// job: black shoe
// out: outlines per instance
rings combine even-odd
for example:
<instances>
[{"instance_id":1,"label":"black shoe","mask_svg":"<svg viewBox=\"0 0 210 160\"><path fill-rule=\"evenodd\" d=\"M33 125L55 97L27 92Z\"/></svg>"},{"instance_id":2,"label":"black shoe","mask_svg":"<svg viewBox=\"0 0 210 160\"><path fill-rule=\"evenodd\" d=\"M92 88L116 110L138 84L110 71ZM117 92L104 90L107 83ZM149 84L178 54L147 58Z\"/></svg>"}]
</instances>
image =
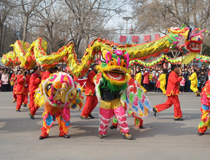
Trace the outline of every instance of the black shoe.
<instances>
[{"instance_id":1,"label":"black shoe","mask_svg":"<svg viewBox=\"0 0 210 160\"><path fill-rule=\"evenodd\" d=\"M27 107L27 104L24 104L23 107Z\"/></svg>"},{"instance_id":2,"label":"black shoe","mask_svg":"<svg viewBox=\"0 0 210 160\"><path fill-rule=\"evenodd\" d=\"M141 125L138 127L141 129L145 128Z\"/></svg>"},{"instance_id":3,"label":"black shoe","mask_svg":"<svg viewBox=\"0 0 210 160\"><path fill-rule=\"evenodd\" d=\"M200 132L199 133L198 131L198 135L201 136L204 134Z\"/></svg>"},{"instance_id":4,"label":"black shoe","mask_svg":"<svg viewBox=\"0 0 210 160\"><path fill-rule=\"evenodd\" d=\"M87 117L80 116L80 118L85 120L89 120L89 118Z\"/></svg>"},{"instance_id":5,"label":"black shoe","mask_svg":"<svg viewBox=\"0 0 210 160\"><path fill-rule=\"evenodd\" d=\"M34 116L29 113L30 118L33 119L34 119Z\"/></svg>"},{"instance_id":6,"label":"black shoe","mask_svg":"<svg viewBox=\"0 0 210 160\"><path fill-rule=\"evenodd\" d=\"M47 138L48 138L48 134L46 137L42 136L39 137L39 141L40 140Z\"/></svg>"},{"instance_id":7,"label":"black shoe","mask_svg":"<svg viewBox=\"0 0 210 160\"><path fill-rule=\"evenodd\" d=\"M175 118L174 121L183 121L185 119L181 118Z\"/></svg>"},{"instance_id":8,"label":"black shoe","mask_svg":"<svg viewBox=\"0 0 210 160\"><path fill-rule=\"evenodd\" d=\"M65 134L62 136L59 135L59 137L70 138L70 136L69 136Z\"/></svg>"},{"instance_id":9,"label":"black shoe","mask_svg":"<svg viewBox=\"0 0 210 160\"><path fill-rule=\"evenodd\" d=\"M22 112L20 110L16 110L16 112Z\"/></svg>"},{"instance_id":10,"label":"black shoe","mask_svg":"<svg viewBox=\"0 0 210 160\"><path fill-rule=\"evenodd\" d=\"M95 117L90 114L89 113L89 118L94 119Z\"/></svg>"},{"instance_id":11,"label":"black shoe","mask_svg":"<svg viewBox=\"0 0 210 160\"><path fill-rule=\"evenodd\" d=\"M154 116L156 117L157 110L155 110L157 109L153 107Z\"/></svg>"},{"instance_id":12,"label":"black shoe","mask_svg":"<svg viewBox=\"0 0 210 160\"><path fill-rule=\"evenodd\" d=\"M198 97L200 97L200 94L195 95Z\"/></svg>"},{"instance_id":13,"label":"black shoe","mask_svg":"<svg viewBox=\"0 0 210 160\"><path fill-rule=\"evenodd\" d=\"M110 128L111 129L115 129L118 128L114 125L111 125Z\"/></svg>"},{"instance_id":14,"label":"black shoe","mask_svg":"<svg viewBox=\"0 0 210 160\"><path fill-rule=\"evenodd\" d=\"M99 138L102 139L106 136L102 134L99 134Z\"/></svg>"}]
</instances>

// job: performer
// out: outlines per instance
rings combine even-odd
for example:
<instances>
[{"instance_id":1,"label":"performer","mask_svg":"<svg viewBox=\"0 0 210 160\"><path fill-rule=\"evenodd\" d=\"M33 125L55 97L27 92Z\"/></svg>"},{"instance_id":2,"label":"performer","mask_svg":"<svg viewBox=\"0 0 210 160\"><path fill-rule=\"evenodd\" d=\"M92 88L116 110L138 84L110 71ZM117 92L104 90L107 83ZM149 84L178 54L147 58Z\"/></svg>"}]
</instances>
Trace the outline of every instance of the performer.
<instances>
[{"instance_id":1,"label":"performer","mask_svg":"<svg viewBox=\"0 0 210 160\"><path fill-rule=\"evenodd\" d=\"M191 84L190 89L194 92L196 96L200 96L200 95L199 91L197 87L198 83L197 75L195 69L192 69L192 73L190 77L189 78L190 82L191 80Z\"/></svg>"},{"instance_id":2,"label":"performer","mask_svg":"<svg viewBox=\"0 0 210 160\"><path fill-rule=\"evenodd\" d=\"M50 69L42 72L41 79L42 81L48 78L49 78L50 74L57 72L58 68L56 67L54 67Z\"/></svg>"},{"instance_id":3,"label":"performer","mask_svg":"<svg viewBox=\"0 0 210 160\"><path fill-rule=\"evenodd\" d=\"M43 126L41 129L41 134L39 138L41 140L48 137L49 135L49 131L51 127L56 119L58 120L59 128L60 132L59 137L69 138L71 137L66 134L68 133L68 129L70 126L70 107L74 108L74 110L77 106L73 107L75 101L76 105L80 100L77 96L77 90L73 80L70 75L67 74L62 72L57 73L51 74L50 78L49 78L42 82L38 89L36 90L35 97L35 105L42 106L43 104L45 110L43 114ZM82 107L81 105L80 108Z\"/></svg>"},{"instance_id":4,"label":"performer","mask_svg":"<svg viewBox=\"0 0 210 160\"><path fill-rule=\"evenodd\" d=\"M24 91L23 92L24 100L23 105L24 103L24 107L26 107L28 102L28 98L29 86L30 76L28 71L24 71L26 72L24 74L26 78L25 79Z\"/></svg>"},{"instance_id":5,"label":"performer","mask_svg":"<svg viewBox=\"0 0 210 160\"><path fill-rule=\"evenodd\" d=\"M140 71L138 72L137 73L135 77L135 80L139 83L144 92L147 93L147 91L141 84L142 75Z\"/></svg>"},{"instance_id":6,"label":"performer","mask_svg":"<svg viewBox=\"0 0 210 160\"><path fill-rule=\"evenodd\" d=\"M30 112L29 114L31 119L34 119L34 116L36 112L39 107L40 106L35 105L34 99L35 91L38 87L38 85L39 85L41 81L39 77L40 71L39 67L37 65L34 69L34 71L30 78L29 84L29 88L30 94L29 92L30 100L29 106Z\"/></svg>"},{"instance_id":7,"label":"performer","mask_svg":"<svg viewBox=\"0 0 210 160\"><path fill-rule=\"evenodd\" d=\"M159 78L160 84L160 89L162 90L163 94L166 94L165 85L166 87L166 77L165 70L161 70L161 74Z\"/></svg>"},{"instance_id":8,"label":"performer","mask_svg":"<svg viewBox=\"0 0 210 160\"><path fill-rule=\"evenodd\" d=\"M88 75L86 83L85 93L86 97L86 102L80 117L82 119L84 119L88 120L88 117L93 118L95 117L91 115L93 114L91 114L94 109L98 103L98 100L95 93L95 85L93 81L93 79L95 76L97 72L96 68L96 64L93 64L90 68L91 70Z\"/></svg>"},{"instance_id":9,"label":"performer","mask_svg":"<svg viewBox=\"0 0 210 160\"><path fill-rule=\"evenodd\" d=\"M17 100L16 111L19 112L20 112L20 110L21 106L24 101L24 91L25 87L24 87L26 83L26 78L24 74L25 70L23 68L21 71L21 75L20 73L17 77L17 83L16 90Z\"/></svg>"},{"instance_id":10,"label":"performer","mask_svg":"<svg viewBox=\"0 0 210 160\"><path fill-rule=\"evenodd\" d=\"M154 115L155 117L157 112L158 113L174 105L174 120L177 121L181 121L183 120L182 116L182 112L180 107L180 103L178 98L179 90L179 83L182 79L183 78L178 76L179 70L177 65L172 65L171 68L172 70L170 74L169 75L167 88L166 92L167 100L165 103L154 106L153 111L154 111Z\"/></svg>"},{"instance_id":11,"label":"performer","mask_svg":"<svg viewBox=\"0 0 210 160\"><path fill-rule=\"evenodd\" d=\"M200 136L204 134L206 132L207 128L210 128L210 81L207 81L203 89L202 90L201 97L201 101L202 107L200 109L202 114L201 117L201 121L199 125L198 126L198 135Z\"/></svg>"}]
</instances>

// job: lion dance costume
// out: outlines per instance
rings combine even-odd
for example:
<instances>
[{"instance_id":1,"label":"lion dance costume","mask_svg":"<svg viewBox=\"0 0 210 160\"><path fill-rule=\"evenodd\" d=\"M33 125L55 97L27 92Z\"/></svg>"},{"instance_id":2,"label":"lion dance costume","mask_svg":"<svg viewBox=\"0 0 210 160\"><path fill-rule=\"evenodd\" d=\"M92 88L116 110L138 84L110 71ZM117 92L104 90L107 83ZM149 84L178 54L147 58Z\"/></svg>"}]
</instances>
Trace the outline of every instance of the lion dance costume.
<instances>
[{"instance_id":1,"label":"lion dance costume","mask_svg":"<svg viewBox=\"0 0 210 160\"><path fill-rule=\"evenodd\" d=\"M198 126L198 135L203 135L206 131L209 126L210 129L210 81L208 81L204 87L202 92L201 95L201 102L202 106L200 110L201 110L202 115L201 116L201 121L199 125Z\"/></svg>"},{"instance_id":2,"label":"lion dance costume","mask_svg":"<svg viewBox=\"0 0 210 160\"><path fill-rule=\"evenodd\" d=\"M36 91L35 96L35 101L36 105L40 106L44 105L43 122L43 126L41 129L41 134L39 138L39 139L43 139L47 137L48 137L50 129L56 119L58 120L60 133L59 136L62 137L69 138L68 134L67 136L68 131L68 127L70 127L70 107L72 108L76 108L76 104L79 104L81 110L82 104L82 103L78 94L78 89L77 91L76 85L73 80L68 74L61 72L57 73L51 74L49 78L43 81L42 82L39 87Z\"/></svg>"},{"instance_id":3,"label":"lion dance costume","mask_svg":"<svg viewBox=\"0 0 210 160\"><path fill-rule=\"evenodd\" d=\"M142 117L152 111L151 110L149 103L144 94L143 90L140 89L140 85L132 81L129 80L127 73L129 73L128 67L129 65L129 54L123 51L117 50L113 51L103 50L101 57L101 62L98 68L100 72L96 75L95 79L96 89L96 93L101 102L100 105L100 118L99 137L104 138L107 133L109 123L112 117L116 116L118 123L118 127L122 135L127 139L131 139L133 137L129 134L129 130L127 120L126 108L124 108L122 101L125 102L131 103L131 109L137 116ZM139 105L141 100L142 104Z\"/></svg>"}]
</instances>

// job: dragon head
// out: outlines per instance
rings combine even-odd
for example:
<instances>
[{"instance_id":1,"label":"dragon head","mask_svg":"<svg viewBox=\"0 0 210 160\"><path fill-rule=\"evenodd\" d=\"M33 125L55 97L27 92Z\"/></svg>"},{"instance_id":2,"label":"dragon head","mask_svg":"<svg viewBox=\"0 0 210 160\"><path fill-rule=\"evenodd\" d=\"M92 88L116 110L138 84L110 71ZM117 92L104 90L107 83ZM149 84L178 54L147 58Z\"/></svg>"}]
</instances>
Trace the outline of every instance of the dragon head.
<instances>
[{"instance_id":1,"label":"dragon head","mask_svg":"<svg viewBox=\"0 0 210 160\"><path fill-rule=\"evenodd\" d=\"M101 62L99 67L98 65L98 69L102 72L103 77L107 80L110 81L111 84L117 85L121 85L126 83L128 79L126 73L130 73L129 66L129 55L127 52L119 50L113 50L111 51L107 50L103 50L100 58Z\"/></svg>"},{"instance_id":2,"label":"dragon head","mask_svg":"<svg viewBox=\"0 0 210 160\"><path fill-rule=\"evenodd\" d=\"M203 35L202 33L206 31L206 29L202 30L201 30L198 28L197 28L193 30L185 25L181 25L183 26L180 28L177 27L168 29L169 32L175 34L179 36L175 38L177 39L172 43L176 45L176 48L178 48L183 51L196 52L200 52L201 50L201 45L203 42ZM200 32L197 32L198 31Z\"/></svg>"}]
</instances>

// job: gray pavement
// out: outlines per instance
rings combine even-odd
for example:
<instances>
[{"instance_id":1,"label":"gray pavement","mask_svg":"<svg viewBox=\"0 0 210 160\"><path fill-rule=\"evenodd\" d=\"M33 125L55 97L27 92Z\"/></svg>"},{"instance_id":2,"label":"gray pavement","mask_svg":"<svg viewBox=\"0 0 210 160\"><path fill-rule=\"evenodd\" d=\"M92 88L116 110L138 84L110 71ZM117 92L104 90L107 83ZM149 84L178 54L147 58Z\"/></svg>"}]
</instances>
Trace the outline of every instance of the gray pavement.
<instances>
[{"instance_id":1,"label":"gray pavement","mask_svg":"<svg viewBox=\"0 0 210 160\"><path fill-rule=\"evenodd\" d=\"M69 130L70 139L66 139L58 136L59 130L57 122L53 126L50 131L50 138L42 140L38 139L41 132L40 128L42 127L42 116L43 108L38 110L34 120L29 119L28 111L27 108L22 107L20 113L15 111L15 104L12 103L12 93L6 93L0 92L0 160L8 160L12 159L19 160L31 160L36 159L43 160L48 159L55 160L93 159L120 159L124 160L130 159L135 160L139 159L150 160L179 160L177 159L188 160L209 159L210 139L210 130L207 130L206 134L201 137L197 135L197 127L200 121L200 98L195 96L193 93L183 93L179 96L183 113L184 121L180 122L175 122L173 119L173 107L160 113L155 117L152 115L144 120L144 129L139 129L134 126L132 117L128 118L130 133L134 136L133 140L129 140L123 139L118 130L109 130L106 138L101 140L98 136L99 118L98 119L99 107L99 103L93 113L96 118L93 120L82 120L79 118L81 111L71 110L71 126ZM166 97L160 93L151 93L153 92L147 94L150 100L152 106L166 101Z\"/></svg>"}]
</instances>

